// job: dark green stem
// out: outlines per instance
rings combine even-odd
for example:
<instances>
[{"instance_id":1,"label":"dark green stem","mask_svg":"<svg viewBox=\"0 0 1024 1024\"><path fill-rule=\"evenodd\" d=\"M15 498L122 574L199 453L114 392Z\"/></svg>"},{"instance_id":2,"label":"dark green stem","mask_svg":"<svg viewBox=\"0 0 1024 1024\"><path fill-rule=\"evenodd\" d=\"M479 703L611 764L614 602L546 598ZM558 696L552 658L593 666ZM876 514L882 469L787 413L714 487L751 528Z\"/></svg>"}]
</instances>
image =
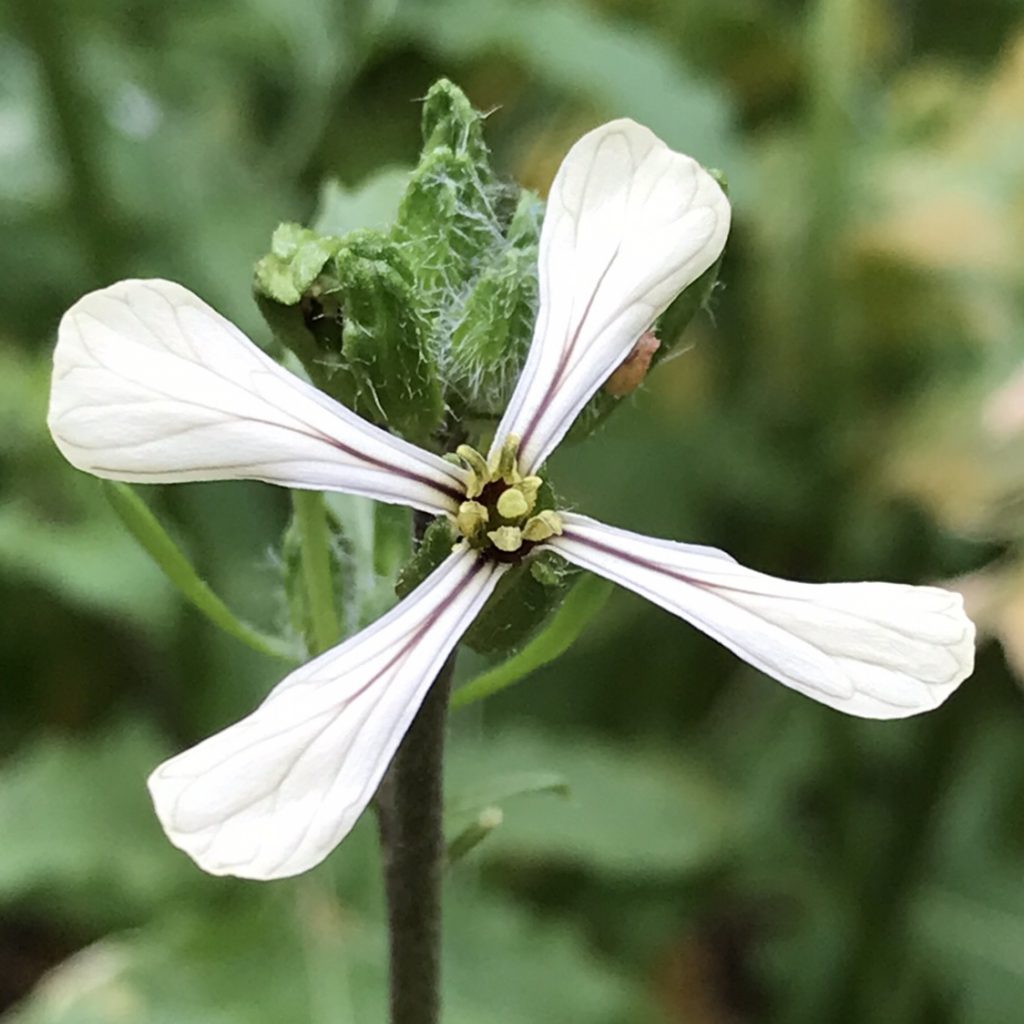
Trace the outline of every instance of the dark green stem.
<instances>
[{"instance_id":1,"label":"dark green stem","mask_svg":"<svg viewBox=\"0 0 1024 1024\"><path fill-rule=\"evenodd\" d=\"M455 660L454 652L440 671L394 759L378 797L381 835L384 853L390 939L390 1024L438 1024L440 1017L441 913L442 872L445 855L443 824L443 756L449 696Z\"/></svg>"}]
</instances>

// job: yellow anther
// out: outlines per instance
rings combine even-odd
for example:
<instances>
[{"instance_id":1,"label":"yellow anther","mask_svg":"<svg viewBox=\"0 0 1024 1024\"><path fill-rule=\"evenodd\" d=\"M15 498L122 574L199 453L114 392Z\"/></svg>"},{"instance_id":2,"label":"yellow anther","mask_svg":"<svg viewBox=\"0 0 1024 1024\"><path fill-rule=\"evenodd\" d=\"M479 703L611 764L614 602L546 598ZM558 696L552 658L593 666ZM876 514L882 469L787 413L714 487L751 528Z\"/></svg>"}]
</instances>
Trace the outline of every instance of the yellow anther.
<instances>
[{"instance_id":1,"label":"yellow anther","mask_svg":"<svg viewBox=\"0 0 1024 1024\"><path fill-rule=\"evenodd\" d=\"M467 484L467 497L472 498L478 497L486 484L490 479L490 472L486 462L482 455L470 446L465 444L459 446L456 450L457 455L463 460L469 469L469 480Z\"/></svg>"},{"instance_id":2,"label":"yellow anther","mask_svg":"<svg viewBox=\"0 0 1024 1024\"><path fill-rule=\"evenodd\" d=\"M518 488L510 488L501 494L497 501L497 508L499 515L506 519L518 519L526 515L530 510L530 504L524 494Z\"/></svg>"},{"instance_id":3,"label":"yellow anther","mask_svg":"<svg viewBox=\"0 0 1024 1024\"><path fill-rule=\"evenodd\" d=\"M462 535L469 539L474 539L483 531L489 519L488 509L482 504L476 501L470 500L460 504L456 518L456 524Z\"/></svg>"},{"instance_id":4,"label":"yellow anther","mask_svg":"<svg viewBox=\"0 0 1024 1024\"><path fill-rule=\"evenodd\" d=\"M532 511L535 506L540 488L543 482L541 477L533 475L523 478L517 485L517 489L522 492L528 503L528 511Z\"/></svg>"},{"instance_id":5,"label":"yellow anther","mask_svg":"<svg viewBox=\"0 0 1024 1024\"><path fill-rule=\"evenodd\" d=\"M511 434L505 441L497 456L495 463L491 466L491 479L503 479L506 484L518 484L522 478L518 468L518 461L517 456L520 438Z\"/></svg>"},{"instance_id":6,"label":"yellow anther","mask_svg":"<svg viewBox=\"0 0 1024 1024\"><path fill-rule=\"evenodd\" d=\"M518 527L503 526L491 531L487 535L495 547L504 552L511 553L521 549L523 538L522 532Z\"/></svg>"},{"instance_id":7,"label":"yellow anther","mask_svg":"<svg viewBox=\"0 0 1024 1024\"><path fill-rule=\"evenodd\" d=\"M559 535L563 532L563 522L558 513L552 510L544 510L528 520L522 530L522 536L524 540L535 543L548 539L552 536Z\"/></svg>"}]
</instances>

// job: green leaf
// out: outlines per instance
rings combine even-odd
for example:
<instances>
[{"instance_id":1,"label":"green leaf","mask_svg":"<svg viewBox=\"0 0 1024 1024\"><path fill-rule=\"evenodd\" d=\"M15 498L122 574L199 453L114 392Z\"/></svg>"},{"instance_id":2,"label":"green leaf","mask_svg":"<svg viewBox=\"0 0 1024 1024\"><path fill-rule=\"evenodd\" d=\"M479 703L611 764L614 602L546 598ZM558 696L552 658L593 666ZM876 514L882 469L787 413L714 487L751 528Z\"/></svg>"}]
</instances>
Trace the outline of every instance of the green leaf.
<instances>
[{"instance_id":1,"label":"green leaf","mask_svg":"<svg viewBox=\"0 0 1024 1024\"><path fill-rule=\"evenodd\" d=\"M482 808L474 819L446 843L446 860L449 867L462 859L482 842L497 828L502 824L503 816L500 808L493 806Z\"/></svg>"},{"instance_id":2,"label":"green leaf","mask_svg":"<svg viewBox=\"0 0 1024 1024\"><path fill-rule=\"evenodd\" d=\"M593 617L601 610L613 589L612 584L602 578L588 573L576 582L545 628L518 652L498 665L482 673L458 689L452 696L452 708L464 707L494 694L517 682L567 651Z\"/></svg>"},{"instance_id":3,"label":"green leaf","mask_svg":"<svg viewBox=\"0 0 1024 1024\"><path fill-rule=\"evenodd\" d=\"M677 875L699 870L722 858L739 834L740 820L731 794L695 764L677 755L663 758L635 745L617 745L586 737L578 730L564 737L507 725L494 732L474 739L455 734L448 756L448 790L459 805L467 804L465 795L480 791L482 779L544 774L564 781L571 791L565 800L529 799L503 803L504 824L490 836L479 855L487 859L524 859L535 865L544 860L575 863L597 871L633 877L644 874Z\"/></svg>"},{"instance_id":4,"label":"green leaf","mask_svg":"<svg viewBox=\"0 0 1024 1024\"><path fill-rule=\"evenodd\" d=\"M386 936L383 929L336 894L320 874L265 887L249 886L195 908L164 915L141 927L103 939L56 967L9 1016L10 1024L193 1024L278 1024L295 1021L349 1024L387 1020ZM639 1024L654 1020L643 988L623 977L620 966L601 957L578 927L538 917L520 905L455 877L446 889L447 954L450 967L444 974L445 1024L535 1024L539 1021L628 1021Z\"/></svg>"},{"instance_id":5,"label":"green leaf","mask_svg":"<svg viewBox=\"0 0 1024 1024\"><path fill-rule=\"evenodd\" d=\"M57 523L40 508L13 497L0 507L0 568L7 579L44 587L62 599L85 608L151 627L168 622L175 600L138 546L110 516L106 504L88 480L88 488L80 488L77 480L67 491L81 490L85 514L71 521ZM96 509L84 491L89 490L96 499Z\"/></svg>"},{"instance_id":6,"label":"green leaf","mask_svg":"<svg viewBox=\"0 0 1024 1024\"><path fill-rule=\"evenodd\" d=\"M500 805L513 798L541 794L551 794L568 797L571 790L570 784L564 776L557 773L542 771L520 771L487 778L482 781L474 779L467 785L463 785L454 796L450 795L446 801L446 815L455 820L470 814L475 815L489 806Z\"/></svg>"},{"instance_id":7,"label":"green leaf","mask_svg":"<svg viewBox=\"0 0 1024 1024\"><path fill-rule=\"evenodd\" d=\"M297 653L292 646L277 638L265 634L238 618L200 577L185 555L172 539L145 503L128 485L104 480L103 487L112 506L126 527L188 601L210 621L221 629L260 653L294 662Z\"/></svg>"},{"instance_id":8,"label":"green leaf","mask_svg":"<svg viewBox=\"0 0 1024 1024\"><path fill-rule=\"evenodd\" d=\"M448 842L447 863L453 864L475 848L503 823L503 806L507 801L525 796L554 795L566 798L570 795L570 785L564 777L555 773L538 771L524 771L497 776L480 782L474 781L460 789L455 798L446 799L445 813L446 825L455 829L455 835Z\"/></svg>"}]
</instances>

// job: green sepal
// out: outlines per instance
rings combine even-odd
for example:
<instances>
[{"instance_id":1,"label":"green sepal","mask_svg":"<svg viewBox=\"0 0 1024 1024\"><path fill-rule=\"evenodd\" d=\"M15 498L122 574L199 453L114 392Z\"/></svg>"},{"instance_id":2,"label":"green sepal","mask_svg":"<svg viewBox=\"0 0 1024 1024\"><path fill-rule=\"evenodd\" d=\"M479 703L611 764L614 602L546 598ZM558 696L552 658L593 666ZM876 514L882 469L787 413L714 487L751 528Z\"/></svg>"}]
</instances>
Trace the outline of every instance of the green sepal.
<instances>
[{"instance_id":1,"label":"green sepal","mask_svg":"<svg viewBox=\"0 0 1024 1024\"><path fill-rule=\"evenodd\" d=\"M686 329L700 310L709 308L712 295L717 287L719 274L723 259L722 255L689 287L678 296L658 320L656 330L661 345L652 358L651 369L678 348Z\"/></svg>"},{"instance_id":2,"label":"green sepal","mask_svg":"<svg viewBox=\"0 0 1024 1024\"><path fill-rule=\"evenodd\" d=\"M376 576L394 580L412 555L411 536L412 512L403 506L375 502L373 506L374 522L373 566Z\"/></svg>"},{"instance_id":3,"label":"green sepal","mask_svg":"<svg viewBox=\"0 0 1024 1024\"><path fill-rule=\"evenodd\" d=\"M449 306L477 271L479 263L501 237L489 191L493 184L489 167L471 155L440 147L425 154L413 174L401 203L394 233L413 269L424 300L433 312L439 313Z\"/></svg>"},{"instance_id":4,"label":"green sepal","mask_svg":"<svg viewBox=\"0 0 1024 1024\"><path fill-rule=\"evenodd\" d=\"M348 235L330 263L344 320L343 335L343 360L355 384L354 409L366 418L390 427L411 440L423 443L440 424L445 410L436 362L428 345L429 324L419 302L415 278L400 247L376 231L359 231Z\"/></svg>"},{"instance_id":5,"label":"green sepal","mask_svg":"<svg viewBox=\"0 0 1024 1024\"><path fill-rule=\"evenodd\" d=\"M452 152L466 155L479 165L487 166L489 154L483 139L483 115L476 111L461 89L448 79L441 78L431 86L424 101L421 119L424 154L439 148L446 148Z\"/></svg>"},{"instance_id":6,"label":"green sepal","mask_svg":"<svg viewBox=\"0 0 1024 1024\"><path fill-rule=\"evenodd\" d=\"M258 294L286 306L297 305L338 248L338 239L321 235L296 223L281 223L273 233L270 252L258 261L255 268L255 287Z\"/></svg>"},{"instance_id":7,"label":"green sepal","mask_svg":"<svg viewBox=\"0 0 1024 1024\"><path fill-rule=\"evenodd\" d=\"M342 354L343 322L337 298L323 294L323 281L319 278L298 305L283 305L255 290L257 305L276 341L296 355L313 384L343 404L350 406L356 391L356 382L344 362Z\"/></svg>"},{"instance_id":8,"label":"green sepal","mask_svg":"<svg viewBox=\"0 0 1024 1024\"><path fill-rule=\"evenodd\" d=\"M358 230L340 238L319 238L314 232L284 224L274 235L275 250L257 265L254 285L259 307L278 340L297 355L314 384L371 421L387 426L415 442L426 443L443 418L445 408L436 362L431 350L428 322L420 300L417 282L399 245L378 231ZM291 255L295 262L286 268L283 261Z\"/></svg>"},{"instance_id":9,"label":"green sepal","mask_svg":"<svg viewBox=\"0 0 1024 1024\"><path fill-rule=\"evenodd\" d=\"M429 524L411 558L399 573L395 588L399 598L404 598L421 583L451 554L452 548L457 538L449 521L443 517L439 517Z\"/></svg>"},{"instance_id":10,"label":"green sepal","mask_svg":"<svg viewBox=\"0 0 1024 1024\"><path fill-rule=\"evenodd\" d=\"M491 696L526 677L566 652L605 604L613 589L613 584L598 576L586 572L574 583L566 597L541 631L505 660L483 672L456 690L452 696L452 709L460 708Z\"/></svg>"},{"instance_id":11,"label":"green sepal","mask_svg":"<svg viewBox=\"0 0 1024 1024\"><path fill-rule=\"evenodd\" d=\"M523 645L565 598L572 580L580 571L552 552L544 551L514 567L501 578L493 594L465 635L464 642L479 653L487 654L505 653Z\"/></svg>"},{"instance_id":12,"label":"green sepal","mask_svg":"<svg viewBox=\"0 0 1024 1024\"><path fill-rule=\"evenodd\" d=\"M529 348L537 302L536 246L526 248L509 247L498 256L493 264L482 271L464 301L451 334L449 384L457 390L460 403L475 415L499 417L509 399Z\"/></svg>"}]
</instances>

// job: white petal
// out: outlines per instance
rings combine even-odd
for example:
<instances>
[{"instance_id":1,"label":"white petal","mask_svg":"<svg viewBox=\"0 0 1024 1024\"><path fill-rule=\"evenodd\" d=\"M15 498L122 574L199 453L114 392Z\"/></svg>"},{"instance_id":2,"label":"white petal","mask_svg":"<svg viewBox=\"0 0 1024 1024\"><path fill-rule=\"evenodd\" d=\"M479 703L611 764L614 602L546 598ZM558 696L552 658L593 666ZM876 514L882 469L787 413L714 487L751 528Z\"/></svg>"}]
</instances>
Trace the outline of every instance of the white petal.
<instances>
[{"instance_id":1,"label":"white petal","mask_svg":"<svg viewBox=\"0 0 1024 1024\"><path fill-rule=\"evenodd\" d=\"M494 587L504 569L464 547L449 557L427 580L392 611L359 634L292 673L274 689L261 706L248 717L159 766L149 778L149 788L161 822L170 840L209 873L259 879L287 877L305 871L322 861L347 834L376 791L381 778L439 669Z\"/></svg>"},{"instance_id":2,"label":"white petal","mask_svg":"<svg viewBox=\"0 0 1024 1024\"><path fill-rule=\"evenodd\" d=\"M691 158L674 152L647 129L625 118L605 125L583 136L568 153L551 187L540 243L539 267L540 311L527 363L495 438L495 452L512 433L521 437L520 458L528 472L537 468L557 445L585 404L675 297L713 264L723 250L730 223L730 204L716 181Z\"/></svg>"},{"instance_id":3,"label":"white petal","mask_svg":"<svg viewBox=\"0 0 1024 1024\"><path fill-rule=\"evenodd\" d=\"M721 552L649 538L607 526L576 514L563 514L565 533L547 543L568 559L633 590L701 629L757 668L803 694L843 712L869 718L899 718L930 710L943 702L973 669L975 625L965 615L960 595L934 587L869 582L805 584L778 579L740 566Z\"/></svg>"},{"instance_id":4,"label":"white petal","mask_svg":"<svg viewBox=\"0 0 1024 1024\"><path fill-rule=\"evenodd\" d=\"M73 465L101 477L137 482L256 479L290 487L345 491L435 512L451 511L463 491L464 471L372 425L276 364L228 321L182 286L164 280L123 281L83 297L63 316L58 333L48 424L58 447Z\"/></svg>"}]
</instances>

